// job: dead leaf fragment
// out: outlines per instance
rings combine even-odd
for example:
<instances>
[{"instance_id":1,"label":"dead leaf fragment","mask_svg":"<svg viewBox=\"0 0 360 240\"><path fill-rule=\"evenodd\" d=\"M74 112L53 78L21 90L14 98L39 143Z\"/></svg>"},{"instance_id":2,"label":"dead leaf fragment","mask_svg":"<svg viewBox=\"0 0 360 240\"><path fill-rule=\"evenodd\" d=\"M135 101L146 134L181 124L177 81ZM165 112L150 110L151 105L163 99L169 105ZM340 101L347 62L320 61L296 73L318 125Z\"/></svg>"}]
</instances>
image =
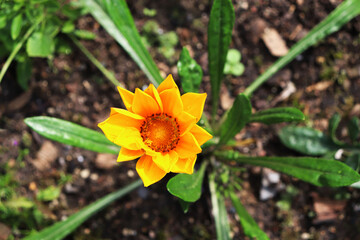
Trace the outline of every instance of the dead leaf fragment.
<instances>
[{"instance_id":1,"label":"dead leaf fragment","mask_svg":"<svg viewBox=\"0 0 360 240\"><path fill-rule=\"evenodd\" d=\"M0 240L5 240L9 238L7 237L9 237L11 233L11 229L6 225L0 222Z\"/></svg>"},{"instance_id":2,"label":"dead leaf fragment","mask_svg":"<svg viewBox=\"0 0 360 240\"><path fill-rule=\"evenodd\" d=\"M289 50L287 46L286 47L286 43L277 31L276 29L270 28L265 28L264 32L262 35L262 39L272 55L278 57L283 56L287 54Z\"/></svg>"},{"instance_id":3,"label":"dead leaf fragment","mask_svg":"<svg viewBox=\"0 0 360 240\"><path fill-rule=\"evenodd\" d=\"M95 165L100 169L110 169L116 166L117 161L116 160L116 156L115 156L112 154L103 153L99 153L96 158L95 161Z\"/></svg>"},{"instance_id":4,"label":"dead leaf fragment","mask_svg":"<svg viewBox=\"0 0 360 240\"><path fill-rule=\"evenodd\" d=\"M333 81L322 81L320 82L319 82L315 84L311 85L306 88L306 92L308 93L313 91L318 92L323 91L330 87L333 83Z\"/></svg>"},{"instance_id":5,"label":"dead leaf fragment","mask_svg":"<svg viewBox=\"0 0 360 240\"><path fill-rule=\"evenodd\" d=\"M45 141L38 152L35 159L30 162L39 170L42 171L50 169L51 165L56 159L57 158L59 153L58 150L53 143L49 141Z\"/></svg>"}]
</instances>

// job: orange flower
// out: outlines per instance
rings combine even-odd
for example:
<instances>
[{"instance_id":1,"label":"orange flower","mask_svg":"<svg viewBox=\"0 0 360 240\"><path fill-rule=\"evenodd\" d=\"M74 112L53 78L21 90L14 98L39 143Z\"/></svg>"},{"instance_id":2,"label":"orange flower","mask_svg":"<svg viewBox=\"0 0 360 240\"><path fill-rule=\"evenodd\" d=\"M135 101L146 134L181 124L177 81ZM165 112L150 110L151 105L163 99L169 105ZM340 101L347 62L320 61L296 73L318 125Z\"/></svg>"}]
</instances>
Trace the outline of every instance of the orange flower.
<instances>
[{"instance_id":1,"label":"orange flower","mask_svg":"<svg viewBox=\"0 0 360 240\"><path fill-rule=\"evenodd\" d=\"M197 155L203 150L199 147L213 137L210 134L196 124L201 118L206 97L206 93L199 94L195 93L187 93L181 96L178 88L170 74L160 85L157 89L151 84L145 91L136 88L135 93L122 88L118 87L119 92L127 110L116 108L111 108L110 117L98 125L109 140L122 147L119 154L117 161L122 162L132 160L140 157L136 165L136 169L146 187L162 179L168 172L192 174Z\"/></svg>"}]
</instances>

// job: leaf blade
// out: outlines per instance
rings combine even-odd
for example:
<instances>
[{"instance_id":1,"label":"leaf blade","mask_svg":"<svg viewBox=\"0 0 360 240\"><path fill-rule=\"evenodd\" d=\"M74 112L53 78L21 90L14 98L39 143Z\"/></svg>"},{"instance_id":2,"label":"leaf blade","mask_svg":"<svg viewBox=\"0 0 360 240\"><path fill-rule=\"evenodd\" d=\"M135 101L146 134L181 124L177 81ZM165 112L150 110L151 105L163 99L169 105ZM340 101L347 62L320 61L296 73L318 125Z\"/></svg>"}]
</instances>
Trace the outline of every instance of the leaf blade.
<instances>
[{"instance_id":1,"label":"leaf blade","mask_svg":"<svg viewBox=\"0 0 360 240\"><path fill-rule=\"evenodd\" d=\"M214 0L210 15L209 23L208 28L208 52L209 72L211 85L212 99L212 116L215 117L218 106L220 87L223 76L223 72L228 50L231 40L231 36L234 23L235 15L233 7L231 0Z\"/></svg>"},{"instance_id":2,"label":"leaf blade","mask_svg":"<svg viewBox=\"0 0 360 240\"><path fill-rule=\"evenodd\" d=\"M106 153L118 154L120 147L112 143L102 134L98 132L67 121L55 118L49 117L41 116L39 117L31 117L24 120L27 125L32 129L41 135L52 140L56 141L73 146L82 148L90 150L97 152Z\"/></svg>"},{"instance_id":3,"label":"leaf blade","mask_svg":"<svg viewBox=\"0 0 360 240\"><path fill-rule=\"evenodd\" d=\"M258 122L267 124L271 124L285 122L301 121L305 120L305 116L299 109L291 107L280 107L278 108L273 108L260 111L256 112L257 113L252 114L249 121L252 122Z\"/></svg>"},{"instance_id":4,"label":"leaf blade","mask_svg":"<svg viewBox=\"0 0 360 240\"><path fill-rule=\"evenodd\" d=\"M250 101L247 96L243 94L239 94L236 98L231 109L230 110L224 122L221 126L220 131L220 136L219 145L221 145L225 144L239 132L246 124L249 120L251 115L251 105Z\"/></svg>"},{"instance_id":5,"label":"leaf blade","mask_svg":"<svg viewBox=\"0 0 360 240\"><path fill-rule=\"evenodd\" d=\"M290 175L304 181L308 182L317 186L327 186L334 187L347 186L360 180L360 175L348 166L340 161L327 159L307 157L250 157L242 156L238 153L233 151L229 151L225 152L219 152L215 153L218 157L229 160L233 160L239 163L251 164L252 165L270 168L277 171Z\"/></svg>"},{"instance_id":6,"label":"leaf blade","mask_svg":"<svg viewBox=\"0 0 360 240\"><path fill-rule=\"evenodd\" d=\"M87 206L78 212L72 215L64 221L58 222L51 226L37 233L24 238L24 240L60 240L64 238L89 218L116 200L119 199L132 191L142 185L142 181L140 179L136 181L115 192L111 193L91 204Z\"/></svg>"}]
</instances>

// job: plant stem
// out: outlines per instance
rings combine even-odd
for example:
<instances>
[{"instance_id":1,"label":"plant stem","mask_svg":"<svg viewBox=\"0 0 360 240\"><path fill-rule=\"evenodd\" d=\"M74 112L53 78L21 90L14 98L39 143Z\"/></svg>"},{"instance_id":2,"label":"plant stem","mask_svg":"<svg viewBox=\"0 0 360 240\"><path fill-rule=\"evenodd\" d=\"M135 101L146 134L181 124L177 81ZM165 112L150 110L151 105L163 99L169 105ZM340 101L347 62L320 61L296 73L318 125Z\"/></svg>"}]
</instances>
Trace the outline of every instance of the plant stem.
<instances>
[{"instance_id":1,"label":"plant stem","mask_svg":"<svg viewBox=\"0 0 360 240\"><path fill-rule=\"evenodd\" d=\"M316 26L302 39L293 46L287 54L279 59L261 75L245 89L244 94L250 97L255 90L268 79L296 57L310 47L328 35L336 31L343 25L355 17L360 13L360 0L347 0L341 4L332 12L321 22Z\"/></svg>"},{"instance_id":2,"label":"plant stem","mask_svg":"<svg viewBox=\"0 0 360 240\"><path fill-rule=\"evenodd\" d=\"M108 80L116 86L118 86L123 87L121 83L115 78L114 74L105 68L91 53L91 52L88 51L80 41L73 36L71 35L69 35L69 36L74 43L84 54L103 74Z\"/></svg>"},{"instance_id":3,"label":"plant stem","mask_svg":"<svg viewBox=\"0 0 360 240\"><path fill-rule=\"evenodd\" d=\"M0 84L2 80L11 63L15 57L16 55L24 44L27 39L28 39L35 29L42 21L44 19L44 15L41 16L28 30L23 37L20 42L16 43L16 44L13 49L3 66L0 73Z\"/></svg>"}]
</instances>

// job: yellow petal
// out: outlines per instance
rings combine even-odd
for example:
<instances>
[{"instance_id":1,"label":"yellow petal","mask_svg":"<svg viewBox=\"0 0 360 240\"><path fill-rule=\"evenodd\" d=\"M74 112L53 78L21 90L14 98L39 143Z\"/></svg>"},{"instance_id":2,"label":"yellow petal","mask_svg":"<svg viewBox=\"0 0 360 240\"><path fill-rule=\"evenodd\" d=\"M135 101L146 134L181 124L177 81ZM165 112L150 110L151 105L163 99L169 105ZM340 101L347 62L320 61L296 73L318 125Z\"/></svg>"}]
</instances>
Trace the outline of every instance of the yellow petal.
<instances>
[{"instance_id":1,"label":"yellow petal","mask_svg":"<svg viewBox=\"0 0 360 240\"><path fill-rule=\"evenodd\" d=\"M159 93L159 94L165 90L174 88L178 89L178 88L171 74L169 74L165 80L158 86L157 90Z\"/></svg>"},{"instance_id":2,"label":"yellow petal","mask_svg":"<svg viewBox=\"0 0 360 240\"><path fill-rule=\"evenodd\" d=\"M164 171L155 164L150 156L146 155L144 155L137 161L136 168L136 169L145 186L146 187L162 179L166 174L166 172Z\"/></svg>"},{"instance_id":3,"label":"yellow petal","mask_svg":"<svg viewBox=\"0 0 360 240\"><path fill-rule=\"evenodd\" d=\"M202 150L199 145L197 141L194 136L190 133L188 132L181 137L177 146L176 147L175 151L178 153L180 159L181 158L188 158L192 156L201 152Z\"/></svg>"},{"instance_id":4,"label":"yellow petal","mask_svg":"<svg viewBox=\"0 0 360 240\"><path fill-rule=\"evenodd\" d=\"M123 130L123 128L130 127L134 128L139 129L144 119L143 117L125 110L116 108L111 108L111 112L109 118L105 120L105 121L98 124L98 127L101 128L105 135L110 141L114 142L115 140Z\"/></svg>"},{"instance_id":5,"label":"yellow petal","mask_svg":"<svg viewBox=\"0 0 360 240\"><path fill-rule=\"evenodd\" d=\"M160 97L162 102L164 103L163 106L163 112L170 115L171 116L175 117L179 115L183 110L183 105L181 100L180 93L178 89L173 88L171 89L167 89L160 93Z\"/></svg>"},{"instance_id":6,"label":"yellow petal","mask_svg":"<svg viewBox=\"0 0 360 240\"><path fill-rule=\"evenodd\" d=\"M213 137L213 136L206 131L206 130L201 127L197 125L195 125L190 131L190 132L195 138L201 147L201 145L202 145Z\"/></svg>"},{"instance_id":7,"label":"yellow petal","mask_svg":"<svg viewBox=\"0 0 360 240\"><path fill-rule=\"evenodd\" d=\"M148 88L145 91L145 93L149 94L157 103L161 111L163 111L163 104L160 97L158 92L154 86L153 84L150 84Z\"/></svg>"},{"instance_id":8,"label":"yellow petal","mask_svg":"<svg viewBox=\"0 0 360 240\"><path fill-rule=\"evenodd\" d=\"M120 150L117 160L117 162L121 162L133 160L137 158L142 156L144 153L144 151L142 150L130 150L123 147Z\"/></svg>"},{"instance_id":9,"label":"yellow petal","mask_svg":"<svg viewBox=\"0 0 360 240\"><path fill-rule=\"evenodd\" d=\"M132 104L134 96L134 93L131 92L123 88L119 87L117 87L117 88L119 92L121 97L124 104L127 109L127 110L131 111Z\"/></svg>"},{"instance_id":10,"label":"yellow petal","mask_svg":"<svg viewBox=\"0 0 360 240\"><path fill-rule=\"evenodd\" d=\"M177 116L177 120L179 124L180 130L180 136L182 136L188 132L191 129L195 126L197 121L195 117L194 117L188 113L184 111L183 110L182 114L181 114Z\"/></svg>"},{"instance_id":11,"label":"yellow petal","mask_svg":"<svg viewBox=\"0 0 360 240\"><path fill-rule=\"evenodd\" d=\"M118 133L118 135L116 139L115 138L114 143L120 146L130 150L140 150L141 148L142 139L140 133L138 129L130 127L126 127L128 128L121 128L121 129Z\"/></svg>"},{"instance_id":12,"label":"yellow petal","mask_svg":"<svg viewBox=\"0 0 360 240\"><path fill-rule=\"evenodd\" d=\"M177 173L181 173L192 174L194 169L194 167L197 157L197 155L195 155L188 158L179 158L175 165L172 167L171 172Z\"/></svg>"},{"instance_id":13,"label":"yellow petal","mask_svg":"<svg viewBox=\"0 0 360 240\"><path fill-rule=\"evenodd\" d=\"M206 93L199 94L195 93L187 93L183 95L182 94L181 99L182 101L184 106L184 110L192 115L197 118L197 121L199 121L201 117L203 110L205 102L207 95Z\"/></svg>"},{"instance_id":14,"label":"yellow petal","mask_svg":"<svg viewBox=\"0 0 360 240\"><path fill-rule=\"evenodd\" d=\"M148 94L141 90L137 88L135 91L135 93L132 107L132 111L137 114L142 116L145 117L152 115L152 114L161 113L160 107L157 103L154 98L153 98Z\"/></svg>"},{"instance_id":15,"label":"yellow petal","mask_svg":"<svg viewBox=\"0 0 360 240\"><path fill-rule=\"evenodd\" d=\"M167 173L170 172L171 168L175 165L178 159L178 155L175 151L171 151L167 153L160 153L153 157L152 159L155 164L160 168Z\"/></svg>"}]
</instances>

